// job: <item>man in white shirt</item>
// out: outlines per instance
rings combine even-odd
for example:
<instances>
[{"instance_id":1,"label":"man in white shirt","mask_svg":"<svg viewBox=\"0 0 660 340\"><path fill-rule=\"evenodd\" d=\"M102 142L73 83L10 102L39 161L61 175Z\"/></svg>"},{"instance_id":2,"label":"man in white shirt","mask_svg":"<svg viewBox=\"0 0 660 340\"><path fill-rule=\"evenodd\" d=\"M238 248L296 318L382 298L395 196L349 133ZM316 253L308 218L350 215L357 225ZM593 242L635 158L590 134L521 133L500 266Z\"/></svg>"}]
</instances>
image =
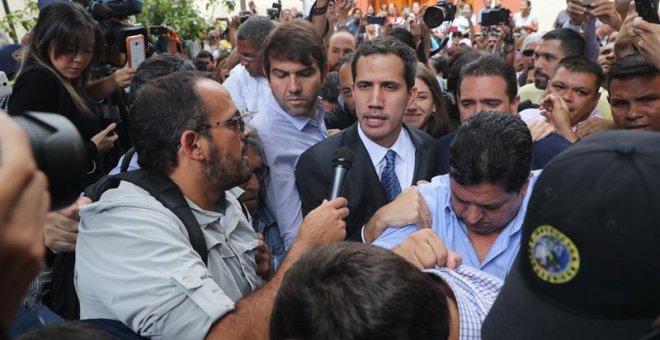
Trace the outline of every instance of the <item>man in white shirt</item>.
<instances>
[{"instance_id":1,"label":"man in white shirt","mask_svg":"<svg viewBox=\"0 0 660 340\"><path fill-rule=\"evenodd\" d=\"M236 66L230 71L229 76L223 84L226 87L238 109L242 111L246 111L251 118L263 109L265 95L270 92L268 81L265 76L262 65L264 42L275 25L266 17L262 16L252 16L240 26L237 35L237 50L240 57L240 64Z\"/></svg>"}]
</instances>

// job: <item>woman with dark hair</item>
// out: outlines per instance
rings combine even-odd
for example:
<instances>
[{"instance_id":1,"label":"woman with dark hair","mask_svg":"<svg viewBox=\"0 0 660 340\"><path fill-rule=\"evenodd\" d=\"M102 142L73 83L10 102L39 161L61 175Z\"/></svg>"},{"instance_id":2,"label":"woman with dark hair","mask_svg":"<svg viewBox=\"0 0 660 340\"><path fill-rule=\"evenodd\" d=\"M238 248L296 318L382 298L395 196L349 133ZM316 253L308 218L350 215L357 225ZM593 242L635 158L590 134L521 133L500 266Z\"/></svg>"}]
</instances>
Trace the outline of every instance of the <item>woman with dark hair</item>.
<instances>
[{"instance_id":1,"label":"woman with dark hair","mask_svg":"<svg viewBox=\"0 0 660 340\"><path fill-rule=\"evenodd\" d=\"M132 70L119 72L90 86L90 66L101 58L104 51L104 40L102 32L92 17L79 5L69 2L57 2L43 8L31 35L9 103L9 114L20 115L27 111L53 112L63 115L73 123L87 144L87 148L90 160L97 160L97 152L106 153L112 148L117 136L114 132L116 124L110 124L105 129L101 129L94 99L98 100L108 95L117 89L127 85L132 77ZM96 168L95 162L91 162L87 171L91 174ZM93 181L96 176L90 176L89 181ZM88 93L94 94L92 99Z\"/></svg>"},{"instance_id":2,"label":"woman with dark hair","mask_svg":"<svg viewBox=\"0 0 660 340\"><path fill-rule=\"evenodd\" d=\"M418 89L416 98L410 102L404 114L404 122L409 125L424 131L433 137L438 138L450 132L451 128L444 98L439 83L433 72L425 65L418 62L415 81L415 87Z\"/></svg>"}]
</instances>

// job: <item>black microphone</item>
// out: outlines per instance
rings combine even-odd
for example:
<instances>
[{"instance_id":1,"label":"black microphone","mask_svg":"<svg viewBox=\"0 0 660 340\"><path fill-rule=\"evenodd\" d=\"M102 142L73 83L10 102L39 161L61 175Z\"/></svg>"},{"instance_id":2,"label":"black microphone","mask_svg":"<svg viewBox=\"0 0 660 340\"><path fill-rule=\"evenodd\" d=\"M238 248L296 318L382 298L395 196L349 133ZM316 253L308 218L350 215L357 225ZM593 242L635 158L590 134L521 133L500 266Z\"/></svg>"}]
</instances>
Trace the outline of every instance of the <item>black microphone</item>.
<instances>
[{"instance_id":1,"label":"black microphone","mask_svg":"<svg viewBox=\"0 0 660 340\"><path fill-rule=\"evenodd\" d=\"M353 154L351 150L347 147L341 147L336 150L333 161L334 172L331 190L330 199L331 200L341 196L345 181L348 173L352 166L353 160Z\"/></svg>"}]
</instances>

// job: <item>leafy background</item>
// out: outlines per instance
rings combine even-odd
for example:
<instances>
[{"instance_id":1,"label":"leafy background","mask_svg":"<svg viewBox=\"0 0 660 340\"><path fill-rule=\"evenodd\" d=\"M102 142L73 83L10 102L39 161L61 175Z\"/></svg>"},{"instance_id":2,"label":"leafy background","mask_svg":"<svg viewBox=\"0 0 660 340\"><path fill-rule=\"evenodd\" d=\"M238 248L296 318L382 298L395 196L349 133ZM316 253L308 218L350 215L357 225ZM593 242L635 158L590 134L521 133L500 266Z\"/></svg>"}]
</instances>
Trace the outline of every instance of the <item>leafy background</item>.
<instances>
[{"instance_id":1,"label":"leafy background","mask_svg":"<svg viewBox=\"0 0 660 340\"><path fill-rule=\"evenodd\" d=\"M213 18L205 18L200 15L200 10L199 5L204 6L206 12L218 5L222 5L230 12L234 11L236 4L235 0L205 0L201 1L189 0L143 0L143 9L141 13L136 16L136 23L148 26L154 26L165 25L171 27L181 35L191 38L198 38L204 29L215 25ZM0 30L5 33L12 39L18 39L16 30L21 28L25 31L29 31L36 22L38 14L37 0L26 0L24 9L18 10L14 10L8 15L4 15L0 20Z\"/></svg>"}]
</instances>

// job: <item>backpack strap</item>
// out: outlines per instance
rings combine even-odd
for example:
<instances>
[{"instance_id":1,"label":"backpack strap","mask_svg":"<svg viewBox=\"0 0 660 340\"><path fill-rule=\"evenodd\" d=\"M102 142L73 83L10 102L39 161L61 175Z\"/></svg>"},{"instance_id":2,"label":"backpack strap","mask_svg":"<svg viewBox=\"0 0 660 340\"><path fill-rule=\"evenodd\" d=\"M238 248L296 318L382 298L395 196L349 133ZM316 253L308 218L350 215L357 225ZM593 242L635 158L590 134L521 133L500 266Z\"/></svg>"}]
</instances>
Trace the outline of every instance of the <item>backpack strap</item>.
<instances>
[{"instance_id":1,"label":"backpack strap","mask_svg":"<svg viewBox=\"0 0 660 340\"><path fill-rule=\"evenodd\" d=\"M120 171L121 173L129 171L128 170L128 168L133 157L136 152L136 151L135 147L131 147L129 150L124 153L120 167Z\"/></svg>"},{"instance_id":2,"label":"backpack strap","mask_svg":"<svg viewBox=\"0 0 660 340\"><path fill-rule=\"evenodd\" d=\"M107 176L103 178L93 186L92 190L88 189L84 195L95 201L99 199L102 193L109 189L117 187L122 180L135 184L148 192L182 221L188 233L189 239L193 248L199 255L205 264L208 264L208 252L206 242L204 236L197 220L194 216L189 206L179 188L176 184L167 177L159 175L141 169L139 170L124 172L111 176Z\"/></svg>"}]
</instances>

